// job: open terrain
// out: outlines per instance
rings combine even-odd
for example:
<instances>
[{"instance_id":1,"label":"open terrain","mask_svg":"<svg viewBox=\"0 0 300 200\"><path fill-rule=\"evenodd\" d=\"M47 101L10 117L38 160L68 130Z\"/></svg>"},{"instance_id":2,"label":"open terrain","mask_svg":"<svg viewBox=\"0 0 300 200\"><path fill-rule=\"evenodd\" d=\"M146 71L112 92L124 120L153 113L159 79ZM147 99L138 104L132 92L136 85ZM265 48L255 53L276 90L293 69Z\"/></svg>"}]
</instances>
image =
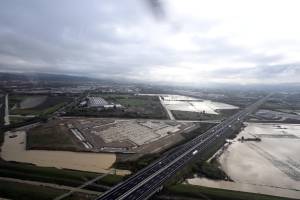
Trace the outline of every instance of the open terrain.
<instances>
[{"instance_id":1,"label":"open terrain","mask_svg":"<svg viewBox=\"0 0 300 200\"><path fill-rule=\"evenodd\" d=\"M218 181L214 181L201 178L188 179L188 183L199 185L220 188L251 192L287 197L294 198L300 198L300 164L298 156L300 152L299 144L300 138L299 124L267 123L248 123L246 127L231 143L225 151L220 155L219 160L222 168L226 173L234 182ZM253 140L258 137L261 140ZM240 140L243 136L244 140Z\"/></svg>"},{"instance_id":2,"label":"open terrain","mask_svg":"<svg viewBox=\"0 0 300 200\"><path fill-rule=\"evenodd\" d=\"M166 121L150 120L143 120L103 118L68 118L59 118L55 120L51 120L47 122L28 130L27 137L27 149L65 150L80 151L105 152L137 153L144 154L158 152L169 147L183 139L181 133L197 126L192 123L176 122L165 120Z\"/></svg>"},{"instance_id":3,"label":"open terrain","mask_svg":"<svg viewBox=\"0 0 300 200\"><path fill-rule=\"evenodd\" d=\"M138 96L130 94L91 94L94 96L99 96L105 99L108 103L120 104L124 107L121 109L116 109L102 110L100 111L94 108L83 108L73 107L67 111L66 115L73 116L84 116L105 117L109 117L132 118L139 118L162 119L166 119L167 116L158 98L150 96Z\"/></svg>"},{"instance_id":4,"label":"open terrain","mask_svg":"<svg viewBox=\"0 0 300 200\"><path fill-rule=\"evenodd\" d=\"M72 100L73 99L69 97L59 96L33 96L35 95L29 96L15 95L11 95L10 97L9 95L10 113L12 115L45 115L50 114Z\"/></svg>"},{"instance_id":5,"label":"open terrain","mask_svg":"<svg viewBox=\"0 0 300 200\"><path fill-rule=\"evenodd\" d=\"M16 132L6 132L4 142L1 149L1 156L3 160L30 163L40 166L63 168L85 171L104 173L112 172L110 168L116 159L115 154L99 153L69 152L71 151L58 151L36 150L26 150L26 135L25 131L20 131ZM117 173L124 174L128 174L128 171L117 171Z\"/></svg>"}]
</instances>

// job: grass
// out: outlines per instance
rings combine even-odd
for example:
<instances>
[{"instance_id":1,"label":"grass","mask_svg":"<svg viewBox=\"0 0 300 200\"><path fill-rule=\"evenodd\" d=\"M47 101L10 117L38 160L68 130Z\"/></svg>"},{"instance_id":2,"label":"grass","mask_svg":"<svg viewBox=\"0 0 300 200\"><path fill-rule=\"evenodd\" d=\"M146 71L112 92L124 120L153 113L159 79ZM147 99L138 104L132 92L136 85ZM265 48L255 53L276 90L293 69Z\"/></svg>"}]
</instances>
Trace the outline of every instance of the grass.
<instances>
[{"instance_id":1,"label":"grass","mask_svg":"<svg viewBox=\"0 0 300 200\"><path fill-rule=\"evenodd\" d=\"M165 194L178 197L182 197L183 200L185 197L194 198L206 199L215 200L267 200L287 200L288 198L277 197L273 196L259 194L253 193L244 192L228 190L212 188L206 187L190 185L178 184L176 185L170 186L164 189L162 194Z\"/></svg>"},{"instance_id":2,"label":"grass","mask_svg":"<svg viewBox=\"0 0 300 200\"><path fill-rule=\"evenodd\" d=\"M126 107L138 107L145 106L147 102L148 101L144 99L134 98L128 98L124 99L118 99L117 102L118 102L122 105Z\"/></svg>"},{"instance_id":3,"label":"grass","mask_svg":"<svg viewBox=\"0 0 300 200\"><path fill-rule=\"evenodd\" d=\"M65 102L61 103L60 103L48 108L44 110L43 109L42 115L46 115L51 114L58 110L58 109L62 107L67 103Z\"/></svg>"},{"instance_id":4,"label":"grass","mask_svg":"<svg viewBox=\"0 0 300 200\"><path fill-rule=\"evenodd\" d=\"M45 182L58 184L70 186L78 186L87 181L96 177L101 175L97 173L80 171L75 170L59 169L51 167L40 167L33 165L29 164L12 162L7 162L0 159L0 177L7 177L26 180ZM118 183L123 180L123 176L113 175L107 175L95 183L107 186L112 186Z\"/></svg>"},{"instance_id":5,"label":"grass","mask_svg":"<svg viewBox=\"0 0 300 200\"><path fill-rule=\"evenodd\" d=\"M66 192L67 191L45 187L39 186L13 182L5 181L0 180L0 197L8 198L12 199L21 200L51 200L60 195Z\"/></svg>"},{"instance_id":6,"label":"grass","mask_svg":"<svg viewBox=\"0 0 300 200\"><path fill-rule=\"evenodd\" d=\"M205 113L196 112L184 111L179 111L175 110L171 111L174 116L177 120L221 120L227 118L237 112L238 112L238 109L230 109L226 110L219 110L218 112L219 114L217 115Z\"/></svg>"},{"instance_id":7,"label":"grass","mask_svg":"<svg viewBox=\"0 0 300 200\"><path fill-rule=\"evenodd\" d=\"M0 176L3 176L21 179L54 183L72 186L77 186L81 184L85 181L94 178L100 174L69 170L64 170L46 167L37 167L32 165L19 163L13 163L2 161L0 161ZM196 198L201 199L205 196L212 200L244 200L248 199L259 200L283 200L287 198L276 197L251 193L242 192L197 186L189 185L177 184L166 187L160 195L164 195L175 196L182 199L189 198ZM0 196L8 198L21 200L34 199L51 199L63 193L62 191L38 186L0 181ZM112 186L123 180L123 177L115 175L108 175L95 183L108 186ZM69 199L85 199L84 197L80 198L74 196ZM159 199L159 197L154 197L154 199Z\"/></svg>"},{"instance_id":8,"label":"grass","mask_svg":"<svg viewBox=\"0 0 300 200\"><path fill-rule=\"evenodd\" d=\"M154 96L138 96L126 94L108 94L106 95L101 95L105 100L111 103L120 104L125 107L122 109L116 109L102 110L100 111L96 109L90 108L81 108L73 107L72 109L68 110L66 115L71 116L82 116L103 117L107 117L142 118L165 119L167 119L167 116L158 98Z\"/></svg>"},{"instance_id":9,"label":"grass","mask_svg":"<svg viewBox=\"0 0 300 200\"><path fill-rule=\"evenodd\" d=\"M23 117L14 117L10 116L9 118L10 122L10 124L17 124L23 122L24 122L29 118Z\"/></svg>"},{"instance_id":10,"label":"grass","mask_svg":"<svg viewBox=\"0 0 300 200\"><path fill-rule=\"evenodd\" d=\"M215 160L217 159L212 159L212 161L210 162L197 162L193 165L193 169L192 171L206 177L210 179L219 180L221 180L228 179L228 178L224 171L219 168L219 163Z\"/></svg>"},{"instance_id":11,"label":"grass","mask_svg":"<svg viewBox=\"0 0 300 200\"><path fill-rule=\"evenodd\" d=\"M82 144L74 137L73 137L68 128L64 126L60 126L59 124L53 124L49 123L51 124L43 124L39 126L35 127L31 129L27 132L27 139L26 148L29 149L43 149L50 150L50 149L54 150L58 149L62 150L79 151L85 150L85 149Z\"/></svg>"},{"instance_id":12,"label":"grass","mask_svg":"<svg viewBox=\"0 0 300 200\"><path fill-rule=\"evenodd\" d=\"M66 190L59 189L42 186L28 184L24 183L20 183L7 181L0 180L0 197L1 197L18 200L52 200L57 197L67 192ZM64 198L66 200L90 200L95 199L96 195L89 195L81 193L76 192L74 193L68 197Z\"/></svg>"},{"instance_id":13,"label":"grass","mask_svg":"<svg viewBox=\"0 0 300 200\"><path fill-rule=\"evenodd\" d=\"M95 173L78 171L72 170L65 170L49 167L38 167L33 165L21 163L9 162L4 161L0 160L0 176L4 177L8 177L21 179L28 180L46 182L55 183L64 185L75 186L79 185L85 181L94 178L100 174Z\"/></svg>"},{"instance_id":14,"label":"grass","mask_svg":"<svg viewBox=\"0 0 300 200\"><path fill-rule=\"evenodd\" d=\"M113 186L122 181L124 177L117 175L108 175L104 177L96 182L98 184L104 185L107 186Z\"/></svg>"},{"instance_id":15,"label":"grass","mask_svg":"<svg viewBox=\"0 0 300 200\"><path fill-rule=\"evenodd\" d=\"M147 154L134 161L118 161L114 163L113 167L116 168L120 169L129 170L133 172L134 173L145 167L151 163L152 162L159 158L161 154Z\"/></svg>"},{"instance_id":16,"label":"grass","mask_svg":"<svg viewBox=\"0 0 300 200\"><path fill-rule=\"evenodd\" d=\"M9 107L10 109L16 105L19 105L22 101L28 97L29 96L23 95L9 95Z\"/></svg>"}]
</instances>

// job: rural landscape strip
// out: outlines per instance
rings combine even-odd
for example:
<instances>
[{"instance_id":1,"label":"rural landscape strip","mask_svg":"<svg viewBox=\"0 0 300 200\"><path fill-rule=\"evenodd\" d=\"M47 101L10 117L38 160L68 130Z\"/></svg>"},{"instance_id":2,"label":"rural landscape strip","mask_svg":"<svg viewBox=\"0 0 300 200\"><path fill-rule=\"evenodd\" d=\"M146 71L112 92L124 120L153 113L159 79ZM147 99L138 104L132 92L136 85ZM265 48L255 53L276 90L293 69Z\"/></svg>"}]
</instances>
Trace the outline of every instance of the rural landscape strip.
<instances>
[{"instance_id":1,"label":"rural landscape strip","mask_svg":"<svg viewBox=\"0 0 300 200\"><path fill-rule=\"evenodd\" d=\"M94 178L95 179L90 180L83 184L75 188L74 188L70 191L54 199L55 200L61 200L69 196L75 192L77 192L83 188L99 180L108 175L108 173L107 173L105 174L104 174Z\"/></svg>"}]
</instances>

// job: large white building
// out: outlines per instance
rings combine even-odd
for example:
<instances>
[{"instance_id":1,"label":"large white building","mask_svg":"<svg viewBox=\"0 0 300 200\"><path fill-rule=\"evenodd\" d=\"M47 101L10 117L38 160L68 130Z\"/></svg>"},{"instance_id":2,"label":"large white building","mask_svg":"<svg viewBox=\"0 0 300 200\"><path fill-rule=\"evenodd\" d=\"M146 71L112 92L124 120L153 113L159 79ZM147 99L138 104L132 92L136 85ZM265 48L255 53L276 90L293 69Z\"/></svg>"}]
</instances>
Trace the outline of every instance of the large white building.
<instances>
[{"instance_id":1,"label":"large white building","mask_svg":"<svg viewBox=\"0 0 300 200\"><path fill-rule=\"evenodd\" d=\"M104 99L100 97L88 97L87 99L87 103L88 107L105 107L103 106L108 105L108 102Z\"/></svg>"}]
</instances>

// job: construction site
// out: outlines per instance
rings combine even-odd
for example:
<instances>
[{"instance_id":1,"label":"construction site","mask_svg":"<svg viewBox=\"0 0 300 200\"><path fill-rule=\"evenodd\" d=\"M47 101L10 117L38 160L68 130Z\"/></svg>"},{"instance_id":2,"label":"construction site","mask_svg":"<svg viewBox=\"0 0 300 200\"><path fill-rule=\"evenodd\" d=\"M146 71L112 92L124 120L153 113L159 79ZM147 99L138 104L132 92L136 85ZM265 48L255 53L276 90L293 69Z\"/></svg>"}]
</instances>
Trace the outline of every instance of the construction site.
<instances>
[{"instance_id":1,"label":"construction site","mask_svg":"<svg viewBox=\"0 0 300 200\"><path fill-rule=\"evenodd\" d=\"M73 146L75 150L80 151L102 152L119 153L140 153L144 154L158 152L169 147L178 142L183 138L181 133L197 126L193 123L189 122L176 122L168 120L151 120L129 119L118 119L96 118L64 118L62 117L48 122L48 123L40 125L28 131L28 139L29 149L45 149L45 145L49 145L49 137L56 143L55 148L59 150L68 150L63 148L68 144L65 142L60 145L62 146L56 145L61 142L56 142L52 139L55 137L59 140L64 137L71 141L69 146ZM42 140L33 142L29 140L42 132L47 133L47 127L51 127L51 134L48 136L44 134ZM56 136L52 132L57 132Z\"/></svg>"}]
</instances>

